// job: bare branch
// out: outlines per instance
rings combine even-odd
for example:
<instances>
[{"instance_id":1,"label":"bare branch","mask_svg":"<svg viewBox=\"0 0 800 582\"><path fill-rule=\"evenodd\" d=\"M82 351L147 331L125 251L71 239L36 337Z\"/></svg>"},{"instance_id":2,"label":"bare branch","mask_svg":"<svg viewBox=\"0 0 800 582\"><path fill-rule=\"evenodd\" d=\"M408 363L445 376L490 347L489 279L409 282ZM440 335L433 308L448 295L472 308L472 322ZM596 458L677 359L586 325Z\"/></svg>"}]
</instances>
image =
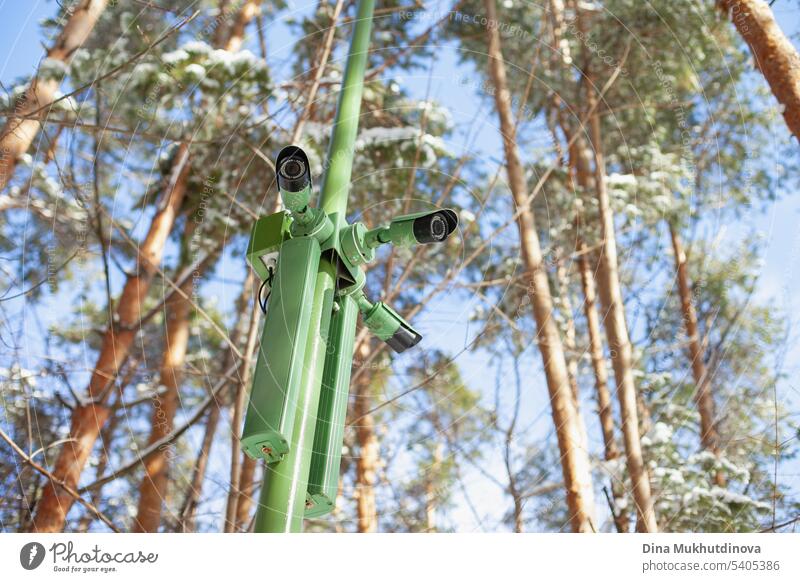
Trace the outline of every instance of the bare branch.
<instances>
[{"instance_id":1,"label":"bare branch","mask_svg":"<svg viewBox=\"0 0 800 582\"><path fill-rule=\"evenodd\" d=\"M23 460L27 464L50 480L51 486L58 486L62 489L76 501L93 513L105 524L117 534L121 531L93 504L84 499L79 493L69 486L63 481L57 478L49 471L37 463L18 446L7 434L1 427L0 429L0 435L9 445Z\"/></svg>"}]
</instances>

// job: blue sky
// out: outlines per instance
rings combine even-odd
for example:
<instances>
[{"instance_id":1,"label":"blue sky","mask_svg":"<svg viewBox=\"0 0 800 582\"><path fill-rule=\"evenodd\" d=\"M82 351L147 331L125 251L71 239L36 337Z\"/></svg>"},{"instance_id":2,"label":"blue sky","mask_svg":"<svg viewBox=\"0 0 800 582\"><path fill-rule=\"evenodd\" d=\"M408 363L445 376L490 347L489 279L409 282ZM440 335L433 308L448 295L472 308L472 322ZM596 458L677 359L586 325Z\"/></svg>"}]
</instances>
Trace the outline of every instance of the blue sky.
<instances>
[{"instance_id":1,"label":"blue sky","mask_svg":"<svg viewBox=\"0 0 800 582\"><path fill-rule=\"evenodd\" d=\"M744 230L762 232L765 238L765 255L757 297L760 301L771 302L792 316L792 338L786 358L788 379L780 385L781 400L797 403L800 398L795 380L800 362L800 354L797 327L800 310L800 233L798 226L800 211L800 195L784 192L781 199L770 206L764 214L747 217L745 225L715 225L716 229L727 228L731 236ZM40 0L24 2L17 0L0 0L0 56L0 79L7 88L17 77L32 73L43 54L43 41L38 23L41 19L54 14L57 7L56 2ZM416 97L437 100L450 108L457 126L465 124L474 118L476 107L487 107L487 103L471 95L465 100L464 89L453 82L455 71L465 71L457 65L456 51L445 49L438 52L429 72L423 70L403 77L402 84ZM458 352L477 330L468 328L466 315L477 305L477 301L455 304L442 299L421 315L415 325L428 334L429 341L451 352ZM488 155L486 171L493 173L500 149L495 120L488 114L479 117L477 150ZM271 55L279 61L290 54L293 39L283 22L268 25ZM790 35L796 35L800 26L800 12L795 1L777 0L774 9L781 25ZM479 378L486 375L487 361L484 354L476 353L459 361L466 378ZM540 411L547 407L546 396L543 385L529 383L524 396L527 410ZM533 414L527 420L532 424L531 433L543 434L550 430L550 416ZM222 276L241 277L242 265L223 266ZM488 489L482 493L489 500L503 503L501 492ZM290 4L302 14L317 2L302 1ZM458 154L465 145L457 135L449 145ZM475 526L465 509L464 515L457 518L464 523L464 530ZM233 287L220 284L220 293L232 296L238 291ZM774 136L776 146L788 143L788 133ZM530 364L538 367L538 355L529 350ZM596 447L598 431L590 427L589 432ZM273 75L280 79L280 67Z\"/></svg>"}]
</instances>

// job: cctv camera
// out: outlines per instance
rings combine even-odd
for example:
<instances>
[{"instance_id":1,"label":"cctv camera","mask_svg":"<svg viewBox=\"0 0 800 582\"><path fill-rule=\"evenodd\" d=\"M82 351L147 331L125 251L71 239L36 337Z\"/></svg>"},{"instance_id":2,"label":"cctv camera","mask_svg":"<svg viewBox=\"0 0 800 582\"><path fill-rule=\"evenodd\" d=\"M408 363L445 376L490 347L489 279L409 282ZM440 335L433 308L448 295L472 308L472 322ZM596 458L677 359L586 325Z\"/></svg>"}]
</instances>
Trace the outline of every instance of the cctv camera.
<instances>
[{"instance_id":1,"label":"cctv camera","mask_svg":"<svg viewBox=\"0 0 800 582\"><path fill-rule=\"evenodd\" d=\"M388 227L382 227L366 232L365 241L368 246L373 248L384 243L390 243L400 246L409 246L415 244L427 244L443 242L454 232L458 225L458 216L452 209L442 209L430 212L423 212L394 218Z\"/></svg>"},{"instance_id":2,"label":"cctv camera","mask_svg":"<svg viewBox=\"0 0 800 582\"><path fill-rule=\"evenodd\" d=\"M392 220L389 227L389 231L397 231L401 238L408 239L409 235L413 238L413 242L424 244L443 242L456 228L458 224L457 214L452 209L442 209L431 212L425 212L397 217Z\"/></svg>"},{"instance_id":3,"label":"cctv camera","mask_svg":"<svg viewBox=\"0 0 800 582\"><path fill-rule=\"evenodd\" d=\"M401 353L419 343L422 337L407 321L389 306L382 302L370 303L362 293L357 299L366 327L380 339L384 341L397 353Z\"/></svg>"},{"instance_id":4,"label":"cctv camera","mask_svg":"<svg viewBox=\"0 0 800 582\"><path fill-rule=\"evenodd\" d=\"M278 187L285 206L292 212L304 212L310 201L312 193L311 177L308 157L302 149L296 146L287 146L279 152L276 163Z\"/></svg>"},{"instance_id":5,"label":"cctv camera","mask_svg":"<svg viewBox=\"0 0 800 582\"><path fill-rule=\"evenodd\" d=\"M304 151L300 148L296 146L286 146L280 152L276 160L277 176L278 186L280 190L288 192L299 192L309 186L311 181L308 158Z\"/></svg>"},{"instance_id":6,"label":"cctv camera","mask_svg":"<svg viewBox=\"0 0 800 582\"><path fill-rule=\"evenodd\" d=\"M445 209L428 214L425 214L414 219L412 225L413 235L417 242L423 244L437 243L443 241L454 231L458 224L458 219L456 213L449 209ZM403 217L394 220L403 220Z\"/></svg>"},{"instance_id":7,"label":"cctv camera","mask_svg":"<svg viewBox=\"0 0 800 582\"><path fill-rule=\"evenodd\" d=\"M419 343L423 336L420 334L405 321L401 319L400 325L393 335L389 339L385 340L389 347L397 353L401 353Z\"/></svg>"}]
</instances>

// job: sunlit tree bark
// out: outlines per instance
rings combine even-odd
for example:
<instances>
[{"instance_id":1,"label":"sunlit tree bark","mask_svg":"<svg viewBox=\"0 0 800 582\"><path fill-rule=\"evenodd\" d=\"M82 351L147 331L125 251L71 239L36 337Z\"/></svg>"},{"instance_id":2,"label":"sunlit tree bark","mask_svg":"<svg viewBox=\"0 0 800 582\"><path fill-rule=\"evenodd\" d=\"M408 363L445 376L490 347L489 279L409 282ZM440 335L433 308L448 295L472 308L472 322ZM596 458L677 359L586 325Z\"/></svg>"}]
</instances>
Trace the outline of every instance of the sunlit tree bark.
<instances>
[{"instance_id":1,"label":"sunlit tree bark","mask_svg":"<svg viewBox=\"0 0 800 582\"><path fill-rule=\"evenodd\" d=\"M156 394L153 398L153 409L151 419L151 430L148 442L149 446L173 431L175 414L179 404L179 390L182 377L182 370L186 357L192 308L190 296L192 279L182 289L189 297L177 294L165 305L166 315L166 334L163 358L159 375L159 389L163 389L163 393ZM132 532L157 532L160 526L162 508L167 495L171 447L164 447L148 458L144 464L144 474L139 490L139 500L137 514L134 520Z\"/></svg>"},{"instance_id":2,"label":"sunlit tree bark","mask_svg":"<svg viewBox=\"0 0 800 582\"><path fill-rule=\"evenodd\" d=\"M489 75L494 88L495 102L499 117L504 147L509 184L519 215L517 220L523 264L537 327L537 339L543 362L550 397L553 419L558 440L572 530L578 532L590 532L595 530L593 491L588 452L581 446L581 430L572 395L563 346L553 315L553 304L532 209L527 197L527 186L516 142L516 132L502 51L500 36L497 27L489 26L488 34ZM495 0L485 0L486 15L490 22L497 22Z\"/></svg>"},{"instance_id":3,"label":"sunlit tree bark","mask_svg":"<svg viewBox=\"0 0 800 582\"><path fill-rule=\"evenodd\" d=\"M597 399L599 419L603 437L604 459L608 462L613 462L621 457L616 437L611 395L608 386L609 375L603 348L603 339L597 307L597 299L595 279L596 260L591 259L597 255L591 252L584 240L583 209L579 204L576 210L576 244L577 264L580 277L583 297L583 309L586 321L590 355ZM569 164L575 185L579 186L584 192L594 192L594 178L591 168L591 155L583 137L578 137L569 149ZM615 527L618 532L628 532L628 512L624 509L625 503L624 484L612 475L611 490L613 499L617 502L614 517ZM564 132L569 141L572 137L572 132L564 126Z\"/></svg>"},{"instance_id":4,"label":"sunlit tree bark","mask_svg":"<svg viewBox=\"0 0 800 582\"><path fill-rule=\"evenodd\" d=\"M563 337L569 382L581 434L582 448L588 451L588 437L580 405L580 397L578 379L578 350L576 340L575 322L573 315L572 302L569 295L570 279L569 273L565 263L562 259L555 268L558 285L558 295L555 300L564 326Z\"/></svg>"},{"instance_id":5,"label":"sunlit tree bark","mask_svg":"<svg viewBox=\"0 0 800 582\"><path fill-rule=\"evenodd\" d=\"M0 133L0 192L4 189L12 176L19 157L27 151L41 128L41 120L47 116L49 106L54 100L59 84L57 80L40 78L36 75L14 109L13 116L9 118ZM98 19L108 4L108 0L82 0L76 7L67 9L67 20L55 43L47 52L46 57L54 61L68 62L74 53L86 40L91 33Z\"/></svg>"},{"instance_id":6,"label":"sunlit tree bark","mask_svg":"<svg viewBox=\"0 0 800 582\"><path fill-rule=\"evenodd\" d=\"M187 146L183 145L177 150L165 200L151 222L148 232L139 250L136 268L128 277L115 309L112 321L106 331L87 391L87 402L80 404L73 409L70 433L71 441L62 447L52 470L53 476L74 488L102 427L108 418L107 398L122 365L128 356L137 333L143 302L148 293L157 267L161 262L165 244L181 206L185 194L189 167L189 152ZM67 513L75 500L50 481L37 505L33 528L36 532L55 532L63 529Z\"/></svg>"},{"instance_id":7,"label":"sunlit tree bark","mask_svg":"<svg viewBox=\"0 0 800 582\"><path fill-rule=\"evenodd\" d=\"M209 460L220 416L220 406L212 406L208 413L201 447L195 461L190 482L181 510L181 518L178 526L180 531L191 532L195 530L196 524L196 513L200 500Z\"/></svg>"},{"instance_id":8,"label":"sunlit tree bark","mask_svg":"<svg viewBox=\"0 0 800 582\"><path fill-rule=\"evenodd\" d=\"M800 140L800 57L797 50L778 25L770 7L764 0L717 0L717 6L726 13L749 46L754 57L756 66L762 73L777 100L783 107L783 116L790 131Z\"/></svg>"},{"instance_id":9,"label":"sunlit tree bark","mask_svg":"<svg viewBox=\"0 0 800 582\"><path fill-rule=\"evenodd\" d=\"M614 218L605 184L605 173L600 118L596 111L590 118L590 137L594 155L594 184L598 207L601 237L600 257L598 268L598 289L603 309L603 319L616 381L616 390L619 402L628 471L632 482L632 491L637 510L637 529L646 532L657 532L657 525L653 504L649 475L643 459L638 417L636 388L633 375L633 355L625 315L619 273ZM591 74L591 66L587 60L584 69L588 111L594 111L597 100L596 90ZM586 26L581 18L581 27Z\"/></svg>"},{"instance_id":10,"label":"sunlit tree bark","mask_svg":"<svg viewBox=\"0 0 800 582\"><path fill-rule=\"evenodd\" d=\"M367 533L376 532L378 528L378 522L375 489L377 482L380 459L379 441L375 432L375 423L374 418L370 412L372 401L370 394L370 382L371 378L369 374L364 374L356 381L354 406L353 410L356 439L359 449L359 453L356 463L356 475L355 494L357 510L357 529L359 533ZM363 342L359 350L359 357L361 361L365 361L369 355L369 342Z\"/></svg>"},{"instance_id":11,"label":"sunlit tree bark","mask_svg":"<svg viewBox=\"0 0 800 582\"><path fill-rule=\"evenodd\" d=\"M257 484L255 480L256 461L243 453L240 475L239 494L236 509L235 531L243 532L248 530L251 518L251 513Z\"/></svg>"},{"instance_id":12,"label":"sunlit tree bark","mask_svg":"<svg viewBox=\"0 0 800 582\"><path fill-rule=\"evenodd\" d=\"M140 247L136 269L128 278L117 304L114 317L106 332L88 388L89 404L81 404L74 409L70 434L73 441L61 448L52 475L74 488L103 425L108 417L108 409L104 404L122 363L127 359L138 330L136 326L140 318L143 301L148 294L153 277L162 259L165 245L182 205L190 169L188 145L182 144L175 153L169 175L165 198L152 220L146 238ZM38 504L33 524L34 531L50 532L62 530L69 510L74 500L51 481L46 488ZM225 46L244 31L233 28L225 41ZM250 10L248 1L241 10Z\"/></svg>"},{"instance_id":13,"label":"sunlit tree bark","mask_svg":"<svg viewBox=\"0 0 800 582\"><path fill-rule=\"evenodd\" d=\"M221 43L224 49L230 52L235 52L241 49L244 39L246 27L259 13L260 9L261 0L246 0L237 12L230 28L228 38Z\"/></svg>"},{"instance_id":14,"label":"sunlit tree bark","mask_svg":"<svg viewBox=\"0 0 800 582\"><path fill-rule=\"evenodd\" d=\"M711 382L705 362L705 356L698 330L698 324L688 272L687 259L680 236L675 225L670 222L669 227L676 269L677 286L681 305L682 316L687 338L687 350L696 390L695 397L700 417L700 441L702 448L711 452L715 455L720 456L720 439L715 420L715 408ZM722 487L726 484L724 474L718 471L715 475L715 482Z\"/></svg>"}]
</instances>

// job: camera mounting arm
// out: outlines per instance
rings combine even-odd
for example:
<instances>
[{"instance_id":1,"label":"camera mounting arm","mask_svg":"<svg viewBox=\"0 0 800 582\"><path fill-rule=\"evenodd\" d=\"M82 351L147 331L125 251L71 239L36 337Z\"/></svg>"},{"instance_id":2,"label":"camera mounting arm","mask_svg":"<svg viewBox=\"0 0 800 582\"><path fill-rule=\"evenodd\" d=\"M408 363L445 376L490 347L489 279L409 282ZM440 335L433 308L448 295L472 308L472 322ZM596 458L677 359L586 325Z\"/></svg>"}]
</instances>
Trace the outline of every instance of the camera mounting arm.
<instances>
[{"instance_id":1,"label":"camera mounting arm","mask_svg":"<svg viewBox=\"0 0 800 582\"><path fill-rule=\"evenodd\" d=\"M443 242L454 232L458 225L458 217L455 211L448 209L438 209L438 210L400 216L392 219L389 225L369 229L362 223L355 223L343 228L340 234L340 244L342 255L352 268L356 268L360 265L374 261L376 248L384 244L393 244L397 246L406 247L416 244L430 244Z\"/></svg>"}]
</instances>

